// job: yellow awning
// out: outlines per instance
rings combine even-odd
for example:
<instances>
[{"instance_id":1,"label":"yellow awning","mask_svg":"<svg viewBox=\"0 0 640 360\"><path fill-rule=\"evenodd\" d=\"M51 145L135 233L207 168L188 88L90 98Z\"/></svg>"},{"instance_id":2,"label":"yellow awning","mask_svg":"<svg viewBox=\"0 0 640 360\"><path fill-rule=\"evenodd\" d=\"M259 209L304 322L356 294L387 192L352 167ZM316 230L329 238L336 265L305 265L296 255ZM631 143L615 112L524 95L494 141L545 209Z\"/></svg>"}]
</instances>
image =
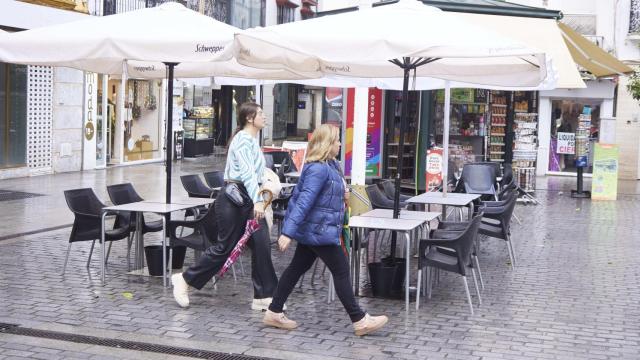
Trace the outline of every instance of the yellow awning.
<instances>
[{"instance_id":1,"label":"yellow awning","mask_svg":"<svg viewBox=\"0 0 640 360\"><path fill-rule=\"evenodd\" d=\"M617 75L631 74L634 70L613 56L602 49L598 46L575 31L565 24L558 22L558 26L560 29L564 40L575 62L591 73L596 77L603 77Z\"/></svg>"},{"instance_id":2,"label":"yellow awning","mask_svg":"<svg viewBox=\"0 0 640 360\"><path fill-rule=\"evenodd\" d=\"M557 25L556 20L552 19L533 18L463 13L452 13L450 14L458 16L464 20L485 28L491 29L500 34L503 34L532 47L542 50L552 58L553 64L558 74L557 88L586 88L575 62L565 44L561 33Z\"/></svg>"}]
</instances>

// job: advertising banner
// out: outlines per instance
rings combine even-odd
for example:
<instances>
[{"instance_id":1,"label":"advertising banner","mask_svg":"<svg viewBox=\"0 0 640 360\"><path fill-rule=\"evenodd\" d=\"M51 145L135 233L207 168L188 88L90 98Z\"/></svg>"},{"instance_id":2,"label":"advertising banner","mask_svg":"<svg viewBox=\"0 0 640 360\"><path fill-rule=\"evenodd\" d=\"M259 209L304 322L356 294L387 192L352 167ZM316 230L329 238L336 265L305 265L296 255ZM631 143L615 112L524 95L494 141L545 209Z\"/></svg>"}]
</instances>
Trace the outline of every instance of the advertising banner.
<instances>
[{"instance_id":1,"label":"advertising banner","mask_svg":"<svg viewBox=\"0 0 640 360\"><path fill-rule=\"evenodd\" d=\"M427 188L429 191L440 186L442 184L443 176L443 148L433 148L428 150L427 149L426 164L425 168L426 170L426 180Z\"/></svg>"},{"instance_id":2,"label":"advertising banner","mask_svg":"<svg viewBox=\"0 0 640 360\"><path fill-rule=\"evenodd\" d=\"M382 117L382 100L383 102L382 90L375 88L370 88L368 94L367 128L366 173L366 177L377 177L381 176L381 149ZM354 94L354 88L347 91L348 104L345 146L345 175L350 177L352 165L353 133L353 128L354 114L353 110Z\"/></svg>"},{"instance_id":3,"label":"advertising banner","mask_svg":"<svg viewBox=\"0 0 640 360\"><path fill-rule=\"evenodd\" d=\"M596 143L594 149L591 198L594 200L616 200L617 196L618 166L618 162L619 150L617 145Z\"/></svg>"}]
</instances>

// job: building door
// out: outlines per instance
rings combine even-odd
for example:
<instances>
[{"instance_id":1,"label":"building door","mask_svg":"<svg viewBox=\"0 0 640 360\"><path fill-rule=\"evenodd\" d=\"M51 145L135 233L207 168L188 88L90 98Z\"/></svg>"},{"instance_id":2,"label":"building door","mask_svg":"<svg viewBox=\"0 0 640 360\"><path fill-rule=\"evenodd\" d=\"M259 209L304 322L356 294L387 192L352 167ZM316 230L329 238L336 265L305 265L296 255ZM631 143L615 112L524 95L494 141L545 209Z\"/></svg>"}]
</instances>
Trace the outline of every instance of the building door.
<instances>
[{"instance_id":1,"label":"building door","mask_svg":"<svg viewBox=\"0 0 640 360\"><path fill-rule=\"evenodd\" d=\"M26 166L26 148L27 114L26 110L27 102L27 66L10 64L0 63L0 168L9 168Z\"/></svg>"}]
</instances>

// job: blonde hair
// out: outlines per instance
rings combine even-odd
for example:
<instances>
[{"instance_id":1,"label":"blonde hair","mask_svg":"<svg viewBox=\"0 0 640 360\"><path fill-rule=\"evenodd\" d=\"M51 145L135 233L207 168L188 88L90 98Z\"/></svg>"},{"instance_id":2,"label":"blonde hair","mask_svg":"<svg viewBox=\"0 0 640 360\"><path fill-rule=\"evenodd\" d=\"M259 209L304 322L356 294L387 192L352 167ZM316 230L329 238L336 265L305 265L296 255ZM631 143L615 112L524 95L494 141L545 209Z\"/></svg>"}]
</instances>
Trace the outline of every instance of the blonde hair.
<instances>
[{"instance_id":1,"label":"blonde hair","mask_svg":"<svg viewBox=\"0 0 640 360\"><path fill-rule=\"evenodd\" d=\"M339 129L335 126L328 124L323 124L314 130L308 145L308 149L305 162L324 161L328 160L331 156L330 152L334 142L339 141Z\"/></svg>"}]
</instances>

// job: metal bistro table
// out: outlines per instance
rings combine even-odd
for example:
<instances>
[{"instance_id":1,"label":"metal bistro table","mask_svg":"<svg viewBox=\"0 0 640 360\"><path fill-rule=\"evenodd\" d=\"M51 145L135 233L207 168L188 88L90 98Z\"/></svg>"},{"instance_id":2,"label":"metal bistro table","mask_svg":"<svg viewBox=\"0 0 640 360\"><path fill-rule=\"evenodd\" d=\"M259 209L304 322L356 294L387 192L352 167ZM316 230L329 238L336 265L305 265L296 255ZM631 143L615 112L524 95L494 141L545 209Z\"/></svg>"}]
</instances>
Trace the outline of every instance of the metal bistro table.
<instances>
[{"instance_id":1,"label":"metal bistro table","mask_svg":"<svg viewBox=\"0 0 640 360\"><path fill-rule=\"evenodd\" d=\"M407 203L428 204L426 205L434 204L443 205L443 220L446 220L445 206L469 207L469 219L472 219L474 207L473 201L481 197L479 194L455 193L447 193L445 197L442 192L427 192L407 199Z\"/></svg>"},{"instance_id":2,"label":"metal bistro table","mask_svg":"<svg viewBox=\"0 0 640 360\"><path fill-rule=\"evenodd\" d=\"M349 219L349 226L352 231L359 231L358 235L362 235L364 229L384 230L388 230L403 234L405 239L405 299L406 311L409 311L410 265L410 233L414 232L419 227L425 222L421 219L399 219L361 216L354 216ZM358 295L360 262L359 259L359 249L361 236L353 236L353 248L351 254L351 268L354 284L354 293Z\"/></svg>"},{"instance_id":3,"label":"metal bistro table","mask_svg":"<svg viewBox=\"0 0 640 360\"><path fill-rule=\"evenodd\" d=\"M163 227L162 240L163 258L166 258L166 215L176 211L185 210L212 203L215 199L188 198L188 199L179 200L175 203L169 203L149 201L144 201L102 208L103 212L101 223L101 279L103 286L105 283L105 255L104 246L105 218L108 213L113 212L119 212L123 211L136 213L136 241L134 266L138 269L144 267L144 252L142 236L142 214L145 212L153 213L161 215ZM163 286L167 288L167 275L166 262L163 261Z\"/></svg>"},{"instance_id":4,"label":"metal bistro table","mask_svg":"<svg viewBox=\"0 0 640 360\"><path fill-rule=\"evenodd\" d=\"M400 210L399 219L407 219L422 220L421 230L425 232L419 235L427 236L430 230L430 222L440 217L440 213L436 212L413 211L407 210ZM359 215L360 216L368 217L387 218L393 219L393 210L389 209L375 209ZM373 252L373 258L375 259L377 240L377 235L376 240L374 244ZM420 238L425 238L422 236L420 236ZM417 246L415 250L417 251Z\"/></svg>"}]
</instances>

